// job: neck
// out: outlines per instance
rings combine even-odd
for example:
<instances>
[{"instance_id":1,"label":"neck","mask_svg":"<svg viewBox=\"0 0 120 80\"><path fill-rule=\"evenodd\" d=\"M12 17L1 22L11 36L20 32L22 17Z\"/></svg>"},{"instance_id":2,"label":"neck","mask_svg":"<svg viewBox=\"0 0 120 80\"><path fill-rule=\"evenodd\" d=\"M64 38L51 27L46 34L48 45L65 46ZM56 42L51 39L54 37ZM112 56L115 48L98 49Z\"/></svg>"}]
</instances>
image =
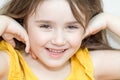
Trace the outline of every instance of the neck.
<instances>
[{"instance_id":1,"label":"neck","mask_svg":"<svg viewBox=\"0 0 120 80\"><path fill-rule=\"evenodd\" d=\"M64 68L68 68L69 67L70 69L70 61L68 61L62 65L60 66L54 66L56 67L52 66L47 66L43 63L41 61L37 60L38 65L41 66L42 69L45 70L52 72L54 72L64 70Z\"/></svg>"},{"instance_id":2,"label":"neck","mask_svg":"<svg viewBox=\"0 0 120 80\"><path fill-rule=\"evenodd\" d=\"M36 75L37 75L38 78L40 78L40 80L59 80L57 79L61 80L65 80L65 78L69 75L71 66L70 63L70 61L66 62L65 64L60 67L56 68L51 67L51 69L49 66L49 68L43 64L38 60L31 59L33 58L31 56L27 56L26 60L28 64L34 73ZM61 75L62 74L64 75Z\"/></svg>"}]
</instances>

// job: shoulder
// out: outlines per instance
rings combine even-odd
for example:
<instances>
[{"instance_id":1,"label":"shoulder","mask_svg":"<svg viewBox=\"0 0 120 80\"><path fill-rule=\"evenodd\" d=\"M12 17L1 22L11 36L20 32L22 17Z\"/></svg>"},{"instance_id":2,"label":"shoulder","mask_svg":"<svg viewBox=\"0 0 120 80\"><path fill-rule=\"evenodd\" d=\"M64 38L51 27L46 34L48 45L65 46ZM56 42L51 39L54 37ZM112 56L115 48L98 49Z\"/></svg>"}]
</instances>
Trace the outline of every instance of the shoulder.
<instances>
[{"instance_id":1,"label":"shoulder","mask_svg":"<svg viewBox=\"0 0 120 80\"><path fill-rule=\"evenodd\" d=\"M8 75L9 67L9 61L10 63L9 57L5 52L1 51L0 52L0 79L6 77L7 73Z\"/></svg>"},{"instance_id":2,"label":"shoulder","mask_svg":"<svg viewBox=\"0 0 120 80\"><path fill-rule=\"evenodd\" d=\"M93 63L95 75L96 78L99 78L99 80L103 80L110 79L108 80L116 79L120 79L120 50L98 50L94 51L90 51L90 55Z\"/></svg>"}]
</instances>

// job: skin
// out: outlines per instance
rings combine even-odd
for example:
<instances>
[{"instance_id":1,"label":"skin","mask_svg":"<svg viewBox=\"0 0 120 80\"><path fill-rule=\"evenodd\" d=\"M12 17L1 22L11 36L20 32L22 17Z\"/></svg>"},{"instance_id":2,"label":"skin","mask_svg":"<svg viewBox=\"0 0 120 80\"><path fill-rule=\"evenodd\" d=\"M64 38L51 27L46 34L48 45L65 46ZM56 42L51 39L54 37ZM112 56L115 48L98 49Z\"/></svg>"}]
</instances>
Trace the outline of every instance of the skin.
<instances>
[{"instance_id":1,"label":"skin","mask_svg":"<svg viewBox=\"0 0 120 80\"><path fill-rule=\"evenodd\" d=\"M83 27L79 24L73 16L68 3L66 2L68 1L60 1L55 0L51 1L44 1L42 5L39 5L35 13L31 15L28 15L31 17L28 17L27 21L28 25L27 23L28 34L30 39L31 51L33 53L37 56L39 63L39 68L43 67L41 68L45 67L44 70L51 71L50 70L54 72L54 71L61 73L64 71L65 71L68 73L64 75L66 76L69 74L70 70L70 64L69 60L76 52L79 48L81 44L81 42L83 35L84 31ZM31 63L30 59L29 61L29 62ZM48 74L46 71L43 72L45 72ZM39 77L42 78L43 76ZM37 60L36 63L38 63ZM66 69L67 67L68 69L68 70ZM39 74L43 75L40 73L39 73ZM60 15L62 16L57 16ZM74 35L74 40L73 38ZM64 16L64 20L63 18ZM53 79L52 77L51 79ZM66 14L67 13L69 14Z\"/></svg>"},{"instance_id":2,"label":"skin","mask_svg":"<svg viewBox=\"0 0 120 80\"><path fill-rule=\"evenodd\" d=\"M119 61L120 63L120 50L116 50L112 49L114 50L98 50L90 51L91 58L93 63L95 75L95 79L98 80L119 80L120 78L120 71L119 67L120 67ZM104 29L108 29L109 30L118 36L120 36L120 31L119 27L120 25L119 20L120 22L120 18L119 16L115 16L107 13L101 13L97 15L91 19L88 25L88 27L86 31L86 34L84 35L92 35Z\"/></svg>"},{"instance_id":3,"label":"skin","mask_svg":"<svg viewBox=\"0 0 120 80\"><path fill-rule=\"evenodd\" d=\"M28 18L28 34L30 39L31 49L31 50L43 64L50 68L54 67L55 68L63 66L71 57L73 55L74 55L80 46L84 30L81 25L77 22L73 16L73 15L70 9L69 4L65 1L59 1L59 2L57 0L53 1L44 1L44 3L42 5L38 6L37 11L36 9L36 14L30 15L31 17ZM60 15L62 16L57 16ZM73 38L74 35L74 40ZM64 16L64 20L63 18ZM67 13L69 14L66 14Z\"/></svg>"},{"instance_id":4,"label":"skin","mask_svg":"<svg viewBox=\"0 0 120 80\"><path fill-rule=\"evenodd\" d=\"M18 39L17 40L22 42L26 44L26 48L25 49L26 53L28 53L30 48L28 35L27 34L26 30L18 23L16 23L16 21L11 18L7 16L1 15L0 18L0 25L1 23L0 30L0 36L2 36L2 38L12 45L14 47L15 47L15 43L13 39L14 38Z\"/></svg>"},{"instance_id":5,"label":"skin","mask_svg":"<svg viewBox=\"0 0 120 80\"><path fill-rule=\"evenodd\" d=\"M31 53L35 54L38 60L34 60L30 55L23 54L23 56L33 72L39 79L44 80L65 80L65 79L70 73L71 68L69 59L72 57L79 48L81 44L82 39L88 35L94 34L98 32L103 29L107 28L119 36L120 36L119 31L120 22L119 24L120 18L116 17L103 13L100 14L94 17L90 22L87 29L85 35L83 29L79 23L77 23L77 22L73 16L69 6L67 2L63 0L62 1L52 0L51 1L47 0L42 3L42 4L38 6L35 13L28 16L27 23L27 29L30 41L31 49ZM93 51L89 51L93 63L95 74L95 79L98 80L111 80L120 79L120 68L119 70L120 64L120 55L120 51L114 50L97 50ZM9 68L9 56L3 52L1 50L0 55L0 63L3 64L0 68L0 78L4 80L7 79L7 75ZM50 74L46 76L46 74ZM64 75L60 75L63 74L64 72Z\"/></svg>"}]
</instances>

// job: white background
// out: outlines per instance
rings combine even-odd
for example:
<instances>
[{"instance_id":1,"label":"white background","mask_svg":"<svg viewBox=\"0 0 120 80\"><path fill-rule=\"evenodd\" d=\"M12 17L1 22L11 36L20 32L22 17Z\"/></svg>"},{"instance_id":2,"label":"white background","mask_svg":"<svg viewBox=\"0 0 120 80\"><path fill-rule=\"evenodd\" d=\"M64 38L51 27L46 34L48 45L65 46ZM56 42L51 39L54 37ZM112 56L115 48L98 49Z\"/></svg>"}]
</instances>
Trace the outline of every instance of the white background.
<instances>
[{"instance_id":1,"label":"white background","mask_svg":"<svg viewBox=\"0 0 120 80\"><path fill-rule=\"evenodd\" d=\"M0 0L0 8L2 8L2 6L9 0Z\"/></svg>"},{"instance_id":2,"label":"white background","mask_svg":"<svg viewBox=\"0 0 120 80\"><path fill-rule=\"evenodd\" d=\"M120 0L103 0L103 8L105 12L108 12L112 14L120 17ZM120 38L119 38L113 34L109 32L108 31L107 37L108 35L109 42L111 46L115 48L119 48L120 50ZM119 29L120 29L120 28L119 27Z\"/></svg>"}]
</instances>

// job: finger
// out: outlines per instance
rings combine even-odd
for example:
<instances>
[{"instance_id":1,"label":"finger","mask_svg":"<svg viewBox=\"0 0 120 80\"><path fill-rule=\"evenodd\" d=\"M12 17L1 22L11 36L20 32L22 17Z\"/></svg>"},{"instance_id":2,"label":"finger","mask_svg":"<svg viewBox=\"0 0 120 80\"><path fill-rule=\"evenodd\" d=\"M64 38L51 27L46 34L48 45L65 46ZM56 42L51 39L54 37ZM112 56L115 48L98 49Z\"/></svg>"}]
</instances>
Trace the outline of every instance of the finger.
<instances>
[{"instance_id":1,"label":"finger","mask_svg":"<svg viewBox=\"0 0 120 80\"><path fill-rule=\"evenodd\" d=\"M27 37L25 37L25 42L26 46L25 50L27 54L28 53L30 49L30 47L29 38Z\"/></svg>"},{"instance_id":2,"label":"finger","mask_svg":"<svg viewBox=\"0 0 120 80\"><path fill-rule=\"evenodd\" d=\"M89 28L86 28L86 29L83 35L83 39L91 35L91 30L90 32Z\"/></svg>"},{"instance_id":3,"label":"finger","mask_svg":"<svg viewBox=\"0 0 120 80\"><path fill-rule=\"evenodd\" d=\"M15 48L16 45L15 44L14 40L12 39L8 41L6 41L10 44Z\"/></svg>"},{"instance_id":4,"label":"finger","mask_svg":"<svg viewBox=\"0 0 120 80\"><path fill-rule=\"evenodd\" d=\"M26 44L26 46L25 51L28 52L29 50L29 46L30 46L29 44L29 40L27 34L27 33L23 27L13 19L9 17L3 16L0 18L0 26L1 24L0 29L1 34L0 32L0 34L1 36L2 34L4 39L12 45L16 44L15 43L13 39L14 38L15 38L20 41L21 41ZM12 35L13 36L8 35L4 35L3 34L7 33L8 33ZM6 21L8 22L3 22L4 20L3 19L5 19L5 21Z\"/></svg>"},{"instance_id":5,"label":"finger","mask_svg":"<svg viewBox=\"0 0 120 80\"><path fill-rule=\"evenodd\" d=\"M25 49L26 53L28 53L30 49L29 37L28 37L27 33L24 29L20 29L22 30L18 33L17 34L15 38L20 41L21 41L26 45Z\"/></svg>"},{"instance_id":6,"label":"finger","mask_svg":"<svg viewBox=\"0 0 120 80\"><path fill-rule=\"evenodd\" d=\"M18 33L14 35L14 39L15 38L19 41L23 42L26 46L25 48L25 52L28 53L30 48L29 39L27 35L25 34L18 34Z\"/></svg>"},{"instance_id":7,"label":"finger","mask_svg":"<svg viewBox=\"0 0 120 80\"><path fill-rule=\"evenodd\" d=\"M5 33L5 34L2 35L3 39L13 46L14 48L16 46L14 40L13 39L13 35Z\"/></svg>"},{"instance_id":8,"label":"finger","mask_svg":"<svg viewBox=\"0 0 120 80\"><path fill-rule=\"evenodd\" d=\"M6 32L8 31L8 33L10 33L16 36L14 37L18 40L23 42L23 44L24 42L26 46L25 50L28 54L30 48L29 39L26 31L23 27L23 26L18 23L12 19L11 19L9 24L9 28L8 26Z\"/></svg>"}]
</instances>

